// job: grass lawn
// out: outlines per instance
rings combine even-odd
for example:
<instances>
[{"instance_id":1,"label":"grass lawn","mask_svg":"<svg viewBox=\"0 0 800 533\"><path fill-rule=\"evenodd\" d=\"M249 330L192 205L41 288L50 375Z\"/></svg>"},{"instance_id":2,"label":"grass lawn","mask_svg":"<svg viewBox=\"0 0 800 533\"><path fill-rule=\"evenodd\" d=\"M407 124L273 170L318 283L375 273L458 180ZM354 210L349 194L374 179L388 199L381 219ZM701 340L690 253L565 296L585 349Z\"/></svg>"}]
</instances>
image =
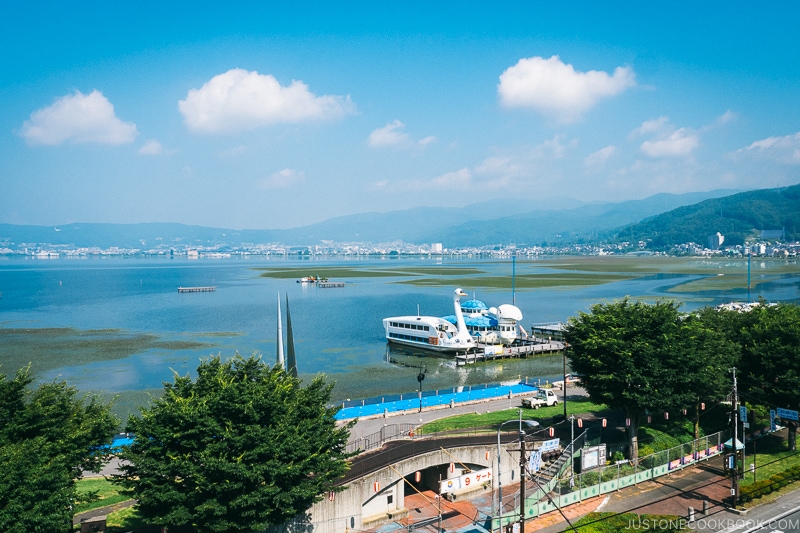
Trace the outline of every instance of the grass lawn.
<instances>
[{"instance_id":1,"label":"grass lawn","mask_svg":"<svg viewBox=\"0 0 800 533\"><path fill-rule=\"evenodd\" d=\"M773 434L756 441L756 448L755 463L757 468L756 473L756 480L766 479L774 474L782 472L800 464L800 452L787 450L786 440L779 435ZM750 471L749 465L754 462L752 448L752 444L748 444L745 467L746 473L744 479L740 481L740 486L745 486L753 483L753 475Z\"/></svg>"},{"instance_id":2,"label":"grass lawn","mask_svg":"<svg viewBox=\"0 0 800 533\"><path fill-rule=\"evenodd\" d=\"M79 496L83 496L82 500L76 501L75 514L80 513L101 507L107 506L131 499L128 495L120 493L120 487L111 483L110 481L102 477L93 477L79 480L77 484L77 489Z\"/></svg>"},{"instance_id":3,"label":"grass lawn","mask_svg":"<svg viewBox=\"0 0 800 533\"><path fill-rule=\"evenodd\" d=\"M443 418L423 425L420 429L421 433L433 433L452 430L490 426L496 429L501 423L518 418L521 410L523 420L538 420L544 427L553 416L563 415L563 404L555 406L536 409L517 408L487 413L472 413ZM596 404L587 400L570 400L567 404L567 414L600 413L608 409L604 404Z\"/></svg>"}]
</instances>

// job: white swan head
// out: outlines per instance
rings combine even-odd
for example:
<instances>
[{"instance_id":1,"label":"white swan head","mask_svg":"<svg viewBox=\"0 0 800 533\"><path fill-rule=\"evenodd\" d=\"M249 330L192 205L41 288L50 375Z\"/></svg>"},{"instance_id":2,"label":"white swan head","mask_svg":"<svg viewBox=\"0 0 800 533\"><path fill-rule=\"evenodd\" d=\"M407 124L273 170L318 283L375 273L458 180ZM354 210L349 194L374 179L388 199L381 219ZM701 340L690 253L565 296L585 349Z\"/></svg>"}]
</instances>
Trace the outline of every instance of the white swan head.
<instances>
[{"instance_id":1,"label":"white swan head","mask_svg":"<svg viewBox=\"0 0 800 533\"><path fill-rule=\"evenodd\" d=\"M461 297L465 297L468 296L461 288L457 288L454 292L454 301L458 301Z\"/></svg>"}]
</instances>

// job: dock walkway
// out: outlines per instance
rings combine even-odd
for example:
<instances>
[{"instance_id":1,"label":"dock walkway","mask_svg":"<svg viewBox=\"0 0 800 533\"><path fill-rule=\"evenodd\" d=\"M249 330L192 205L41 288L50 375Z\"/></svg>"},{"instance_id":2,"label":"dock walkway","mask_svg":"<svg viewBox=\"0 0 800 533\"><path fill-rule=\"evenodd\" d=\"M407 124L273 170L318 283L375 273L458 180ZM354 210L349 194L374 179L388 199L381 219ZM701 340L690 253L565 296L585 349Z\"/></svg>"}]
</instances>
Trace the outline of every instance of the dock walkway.
<instances>
[{"instance_id":1,"label":"dock walkway","mask_svg":"<svg viewBox=\"0 0 800 533\"><path fill-rule=\"evenodd\" d=\"M217 288L214 286L209 286L187 287L182 287L178 286L178 292L181 293L205 292L214 292Z\"/></svg>"}]
</instances>

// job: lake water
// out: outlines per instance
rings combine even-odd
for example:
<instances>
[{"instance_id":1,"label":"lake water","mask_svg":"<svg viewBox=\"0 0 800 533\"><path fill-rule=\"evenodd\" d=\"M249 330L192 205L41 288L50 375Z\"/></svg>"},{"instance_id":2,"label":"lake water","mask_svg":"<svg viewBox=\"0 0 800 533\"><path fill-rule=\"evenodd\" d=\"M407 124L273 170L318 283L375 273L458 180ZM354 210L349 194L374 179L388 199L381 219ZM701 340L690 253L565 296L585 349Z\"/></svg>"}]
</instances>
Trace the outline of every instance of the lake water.
<instances>
[{"instance_id":1,"label":"lake water","mask_svg":"<svg viewBox=\"0 0 800 533\"><path fill-rule=\"evenodd\" d=\"M172 371L191 374L203 356L260 353L269 364L275 361L276 299L288 294L300 373L303 380L322 372L335 382L334 399L360 398L416 391L419 364L428 366L425 390L522 378L554 379L562 370L562 356L501 361L458 367L448 358L390 349L383 338L382 317L417 313L440 316L452 314L452 286L443 275L441 285L417 286L399 282L410 279L405 276L347 278L345 288L321 288L287 279L260 277L258 268L307 267L309 276L322 265L395 268L436 267L476 267L490 276L508 276L508 289L483 289L459 282L465 291L492 306L512 302L510 261L440 258L378 258L276 259L255 257L222 259L152 258L102 258L42 260L15 258L0 259L0 327L9 334L0 348L0 372L11 374L22 359L30 362L39 380L65 379L82 390L120 393L160 388L164 381L172 381ZM683 310L748 297L744 291L682 296L666 290L697 276L655 275L643 278L578 288L516 290L516 304L524 314L523 325L565 320L596 303L629 295L650 300L661 297L686 300ZM797 300L800 296L800 280L796 274L759 287L759 294L771 300ZM121 351L113 343L106 348L105 340L133 335L152 334L151 342ZM180 294L178 286L216 286L216 292ZM517 261L517 273L534 271L546 262ZM89 346L100 354L86 359L81 351ZM91 335L98 330L118 330L104 333L100 342ZM45 335L46 328L73 328Z\"/></svg>"}]
</instances>

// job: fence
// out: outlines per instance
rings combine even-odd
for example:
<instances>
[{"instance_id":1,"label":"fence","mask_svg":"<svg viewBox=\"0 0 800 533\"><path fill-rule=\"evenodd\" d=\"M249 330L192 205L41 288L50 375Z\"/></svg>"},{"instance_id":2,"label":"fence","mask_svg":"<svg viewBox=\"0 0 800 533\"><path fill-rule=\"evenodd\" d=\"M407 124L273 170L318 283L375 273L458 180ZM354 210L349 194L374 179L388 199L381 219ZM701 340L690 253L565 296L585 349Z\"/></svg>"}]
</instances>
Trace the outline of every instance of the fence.
<instances>
[{"instance_id":1,"label":"fence","mask_svg":"<svg viewBox=\"0 0 800 533\"><path fill-rule=\"evenodd\" d=\"M567 461L556 476L544 483L534 478L535 490L532 496L528 497L525 504L526 518L535 517L584 500L659 477L718 455L724 451L724 441L730 437L730 430L725 430L639 459L638 463L632 464L628 461L618 464L602 466L587 472L575 473L570 466L575 461ZM512 512L502 518L504 525L519 520L519 513ZM573 459L579 456L580 450L575 439L577 453L572 454ZM565 452L572 450L570 445Z\"/></svg>"}]
</instances>

